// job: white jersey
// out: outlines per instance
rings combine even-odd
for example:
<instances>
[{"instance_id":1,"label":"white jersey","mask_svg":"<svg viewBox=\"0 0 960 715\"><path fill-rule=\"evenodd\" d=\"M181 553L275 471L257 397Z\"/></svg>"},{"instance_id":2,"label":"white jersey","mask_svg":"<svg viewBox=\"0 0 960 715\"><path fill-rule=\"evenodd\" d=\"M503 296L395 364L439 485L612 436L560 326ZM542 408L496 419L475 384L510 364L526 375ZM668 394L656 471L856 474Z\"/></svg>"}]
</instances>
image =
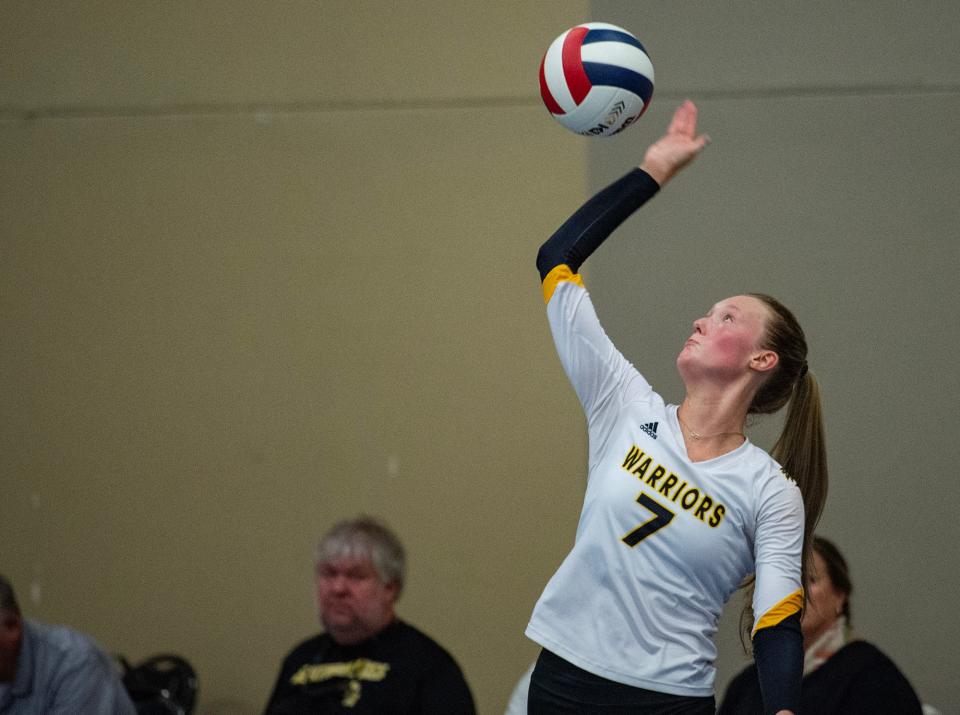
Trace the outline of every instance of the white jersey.
<instances>
[{"instance_id":1,"label":"white jersey","mask_svg":"<svg viewBox=\"0 0 960 715\"><path fill-rule=\"evenodd\" d=\"M589 470L587 488L573 548L546 587L536 605L526 632L528 637L578 667L611 680L651 690L685 696L710 696L713 692L716 649L713 640L724 603L750 573L756 573L754 630L775 624L803 607L800 573L804 520L801 492L767 453L747 441L735 450L711 460L693 463L687 456L675 405L667 405L635 368L615 348L600 325L587 292L564 265L567 274L549 290L548 315L560 359L586 413L589 435Z\"/></svg>"}]
</instances>

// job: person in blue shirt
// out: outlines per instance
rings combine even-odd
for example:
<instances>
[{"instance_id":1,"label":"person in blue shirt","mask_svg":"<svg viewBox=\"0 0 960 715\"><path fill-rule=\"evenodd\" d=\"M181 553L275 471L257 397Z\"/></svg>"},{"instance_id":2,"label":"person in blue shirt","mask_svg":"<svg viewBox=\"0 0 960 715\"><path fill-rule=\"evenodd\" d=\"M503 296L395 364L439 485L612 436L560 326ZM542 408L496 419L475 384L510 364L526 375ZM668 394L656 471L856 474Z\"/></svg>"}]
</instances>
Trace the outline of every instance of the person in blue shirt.
<instances>
[{"instance_id":1,"label":"person in blue shirt","mask_svg":"<svg viewBox=\"0 0 960 715\"><path fill-rule=\"evenodd\" d=\"M0 714L5 715L136 715L136 710L125 689L112 659L88 636L64 626L43 624L23 617L10 582L0 575Z\"/></svg>"}]
</instances>

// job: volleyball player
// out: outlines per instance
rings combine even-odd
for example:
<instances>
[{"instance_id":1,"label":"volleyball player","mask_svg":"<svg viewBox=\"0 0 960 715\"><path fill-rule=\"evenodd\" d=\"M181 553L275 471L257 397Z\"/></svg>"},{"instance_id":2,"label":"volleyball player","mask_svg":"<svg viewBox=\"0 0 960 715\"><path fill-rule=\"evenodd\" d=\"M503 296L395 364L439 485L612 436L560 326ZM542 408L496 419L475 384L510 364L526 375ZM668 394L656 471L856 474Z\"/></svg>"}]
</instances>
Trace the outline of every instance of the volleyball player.
<instances>
[{"instance_id":1,"label":"volleyball player","mask_svg":"<svg viewBox=\"0 0 960 715\"><path fill-rule=\"evenodd\" d=\"M692 333L675 360L686 391L680 406L667 404L604 334L578 270L582 262L625 220L701 153L708 140L697 132L697 108L687 101L678 108L665 135L649 147L640 166L587 201L542 247L537 259L549 320L559 357L586 414L589 438L589 469L586 492L574 546L544 590L529 622L527 635L542 646L529 691L529 713L714 713L714 635L724 602L749 578L754 577L752 640L767 712L788 714L797 710L803 657L799 620L803 604L801 576L806 545L825 500L827 476L817 382L807 368L805 334L790 311L768 295L751 294L722 299L693 323ZM748 414L774 412L788 405L785 427L770 456L742 434Z\"/></svg>"}]
</instances>

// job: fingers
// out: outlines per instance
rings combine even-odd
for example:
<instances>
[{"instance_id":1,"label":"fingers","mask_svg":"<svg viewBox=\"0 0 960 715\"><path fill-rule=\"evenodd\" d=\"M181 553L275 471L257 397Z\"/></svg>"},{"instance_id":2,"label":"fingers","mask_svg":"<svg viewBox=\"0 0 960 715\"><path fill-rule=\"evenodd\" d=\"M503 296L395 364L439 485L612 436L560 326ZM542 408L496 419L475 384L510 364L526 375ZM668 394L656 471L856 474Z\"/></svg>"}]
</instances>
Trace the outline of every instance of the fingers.
<instances>
[{"instance_id":1,"label":"fingers","mask_svg":"<svg viewBox=\"0 0 960 715\"><path fill-rule=\"evenodd\" d=\"M687 100L676 109L666 134L651 145L645 154L640 167L662 186L673 176L694 160L710 142L709 136L705 134L697 135L698 109L692 102Z\"/></svg>"},{"instance_id":2,"label":"fingers","mask_svg":"<svg viewBox=\"0 0 960 715\"><path fill-rule=\"evenodd\" d=\"M667 131L668 134L680 134L689 137L695 137L698 112L696 105L690 100L686 100L676 109Z\"/></svg>"}]
</instances>

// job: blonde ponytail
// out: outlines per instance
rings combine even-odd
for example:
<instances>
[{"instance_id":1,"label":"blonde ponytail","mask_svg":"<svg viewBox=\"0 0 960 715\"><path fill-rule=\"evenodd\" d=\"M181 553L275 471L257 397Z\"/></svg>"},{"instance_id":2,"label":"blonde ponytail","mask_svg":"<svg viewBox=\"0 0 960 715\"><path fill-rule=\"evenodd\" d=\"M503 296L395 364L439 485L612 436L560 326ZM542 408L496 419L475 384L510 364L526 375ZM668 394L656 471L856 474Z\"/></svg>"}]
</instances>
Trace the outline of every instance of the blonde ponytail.
<instances>
[{"instance_id":1,"label":"blonde ponytail","mask_svg":"<svg viewBox=\"0 0 960 715\"><path fill-rule=\"evenodd\" d=\"M808 560L814 532L826 502L828 486L827 462L819 384L807 366L807 345L803 331L793 314L777 300L765 294L750 294L770 308L771 316L767 326L764 347L777 353L779 359L777 367L755 396L749 412L756 414L770 414L788 405L786 420L771 454L783 468L787 476L797 484L803 499L805 515L803 550L801 564L802 583L807 584ZM741 615L741 638L748 643L753 617L749 599ZM750 598L753 582L752 576L745 584Z\"/></svg>"}]
</instances>

